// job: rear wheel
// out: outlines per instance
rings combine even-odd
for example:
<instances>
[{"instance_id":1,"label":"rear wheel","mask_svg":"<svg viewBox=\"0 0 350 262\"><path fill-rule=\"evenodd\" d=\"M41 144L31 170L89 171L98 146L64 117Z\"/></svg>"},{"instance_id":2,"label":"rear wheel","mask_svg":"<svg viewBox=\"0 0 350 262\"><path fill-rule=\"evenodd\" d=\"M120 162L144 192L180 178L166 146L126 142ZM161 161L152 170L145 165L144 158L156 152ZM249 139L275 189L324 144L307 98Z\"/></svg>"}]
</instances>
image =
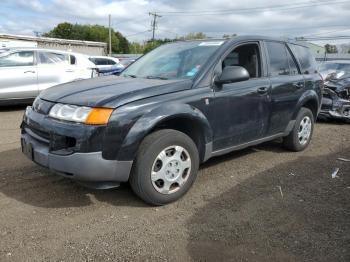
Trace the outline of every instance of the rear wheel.
<instances>
[{"instance_id":1,"label":"rear wheel","mask_svg":"<svg viewBox=\"0 0 350 262\"><path fill-rule=\"evenodd\" d=\"M140 145L136 159L130 179L130 183L133 190L138 196L146 202L155 205L163 205L175 201L184 195L189 189L193 183L197 174L199 163L199 156L197 148L192 139L185 134L175 130L166 129L157 131L147 136Z\"/></svg>"},{"instance_id":2,"label":"rear wheel","mask_svg":"<svg viewBox=\"0 0 350 262\"><path fill-rule=\"evenodd\" d=\"M293 129L290 134L286 137L285 137L283 142L285 147L290 150L295 151L301 151L305 149L309 144L310 143L314 127L314 118L313 114L310 109L306 108L302 107L304 108L301 108L296 119L296 121Z\"/></svg>"}]
</instances>

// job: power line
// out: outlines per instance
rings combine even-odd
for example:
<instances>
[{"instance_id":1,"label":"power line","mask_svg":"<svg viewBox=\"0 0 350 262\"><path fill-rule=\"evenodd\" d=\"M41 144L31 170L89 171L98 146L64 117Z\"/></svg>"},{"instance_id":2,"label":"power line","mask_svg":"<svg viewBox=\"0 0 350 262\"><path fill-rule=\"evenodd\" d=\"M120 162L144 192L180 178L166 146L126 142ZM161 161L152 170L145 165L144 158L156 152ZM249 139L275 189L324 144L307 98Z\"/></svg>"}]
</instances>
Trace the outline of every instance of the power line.
<instances>
[{"instance_id":1,"label":"power line","mask_svg":"<svg viewBox=\"0 0 350 262\"><path fill-rule=\"evenodd\" d=\"M130 37L141 34L152 31L149 29L148 30L139 32L124 36L125 38Z\"/></svg>"},{"instance_id":2,"label":"power line","mask_svg":"<svg viewBox=\"0 0 350 262\"><path fill-rule=\"evenodd\" d=\"M158 13L169 16L204 16L217 15L219 14L224 15L228 15L236 13L251 13L263 11L267 11L271 10L276 11L290 10L302 8L319 6L331 4L332 5L338 4L349 3L349 0L345 1L330 1L320 2L314 3L316 2L309 2L313 4L304 3L284 5L277 5L260 7L244 8L227 10L205 11L176 11L170 12L172 11L166 12L167 11L162 12L162 11L158 12Z\"/></svg>"},{"instance_id":3,"label":"power line","mask_svg":"<svg viewBox=\"0 0 350 262\"><path fill-rule=\"evenodd\" d=\"M148 20L148 16L147 18L137 19L130 19L122 21L117 23L113 23L113 26L119 25L124 23L135 22L139 22L143 21Z\"/></svg>"}]
</instances>

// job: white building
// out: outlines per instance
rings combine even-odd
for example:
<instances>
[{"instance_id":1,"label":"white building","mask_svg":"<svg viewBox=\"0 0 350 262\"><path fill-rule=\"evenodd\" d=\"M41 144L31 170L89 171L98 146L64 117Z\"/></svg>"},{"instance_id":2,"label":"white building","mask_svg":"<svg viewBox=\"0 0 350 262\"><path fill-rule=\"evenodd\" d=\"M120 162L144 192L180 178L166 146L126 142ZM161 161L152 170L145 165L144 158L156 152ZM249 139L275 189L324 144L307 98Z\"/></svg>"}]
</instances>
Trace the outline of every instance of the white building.
<instances>
[{"instance_id":1,"label":"white building","mask_svg":"<svg viewBox=\"0 0 350 262\"><path fill-rule=\"evenodd\" d=\"M42 37L28 36L15 35L5 34L0 34L0 48L23 47L33 47L51 49L59 50L70 51L81 53L89 55L105 55L107 48L107 44L102 42L97 42L77 40L69 40L63 39Z\"/></svg>"}]
</instances>

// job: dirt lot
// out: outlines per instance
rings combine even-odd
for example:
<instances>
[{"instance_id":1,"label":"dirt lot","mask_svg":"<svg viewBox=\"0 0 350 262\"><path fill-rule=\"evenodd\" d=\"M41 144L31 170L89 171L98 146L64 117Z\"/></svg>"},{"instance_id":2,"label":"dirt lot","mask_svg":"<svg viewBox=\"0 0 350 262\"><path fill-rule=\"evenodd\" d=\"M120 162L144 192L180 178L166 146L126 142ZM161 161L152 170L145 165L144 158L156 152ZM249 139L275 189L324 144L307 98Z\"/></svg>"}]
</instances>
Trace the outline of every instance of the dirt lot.
<instances>
[{"instance_id":1,"label":"dirt lot","mask_svg":"<svg viewBox=\"0 0 350 262\"><path fill-rule=\"evenodd\" d=\"M339 157L350 159L350 125L335 123L317 123L312 144L304 153L292 153L281 149L277 141L210 160L201 167L198 178L191 191L178 202L164 207L148 207L133 195L128 185L113 190L101 191L86 189L66 179L53 175L29 161L19 152L19 125L24 108L7 108L0 111L0 261L159 261L350 261L350 162L338 161ZM336 167L340 168L337 178L332 178L331 174Z\"/></svg>"}]
</instances>

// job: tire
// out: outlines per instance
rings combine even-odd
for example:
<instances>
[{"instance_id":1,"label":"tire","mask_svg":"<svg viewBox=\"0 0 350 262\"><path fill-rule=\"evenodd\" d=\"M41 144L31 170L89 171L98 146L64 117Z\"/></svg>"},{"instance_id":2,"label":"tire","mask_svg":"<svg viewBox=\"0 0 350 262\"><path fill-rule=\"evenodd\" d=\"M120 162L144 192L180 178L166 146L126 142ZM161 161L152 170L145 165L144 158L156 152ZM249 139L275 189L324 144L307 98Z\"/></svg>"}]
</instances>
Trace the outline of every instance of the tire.
<instances>
[{"instance_id":1,"label":"tire","mask_svg":"<svg viewBox=\"0 0 350 262\"><path fill-rule=\"evenodd\" d=\"M175 130L165 129L154 132L145 137L140 146L133 166L129 182L133 191L143 200L148 204L157 205L164 205L177 200L183 196L189 189L195 181L197 175L199 164L199 154L196 146L192 139L185 134Z\"/></svg>"},{"instance_id":2,"label":"tire","mask_svg":"<svg viewBox=\"0 0 350 262\"><path fill-rule=\"evenodd\" d=\"M310 109L302 107L299 112L296 118L296 121L292 131L291 131L289 135L284 138L283 141L284 147L292 151L293 151L297 152L302 151L307 148L311 140L314 128L314 118L313 114ZM303 133L300 131L303 129L302 126L308 126L308 130ZM310 121L309 123L307 122ZM308 133L308 138L307 136Z\"/></svg>"}]
</instances>

